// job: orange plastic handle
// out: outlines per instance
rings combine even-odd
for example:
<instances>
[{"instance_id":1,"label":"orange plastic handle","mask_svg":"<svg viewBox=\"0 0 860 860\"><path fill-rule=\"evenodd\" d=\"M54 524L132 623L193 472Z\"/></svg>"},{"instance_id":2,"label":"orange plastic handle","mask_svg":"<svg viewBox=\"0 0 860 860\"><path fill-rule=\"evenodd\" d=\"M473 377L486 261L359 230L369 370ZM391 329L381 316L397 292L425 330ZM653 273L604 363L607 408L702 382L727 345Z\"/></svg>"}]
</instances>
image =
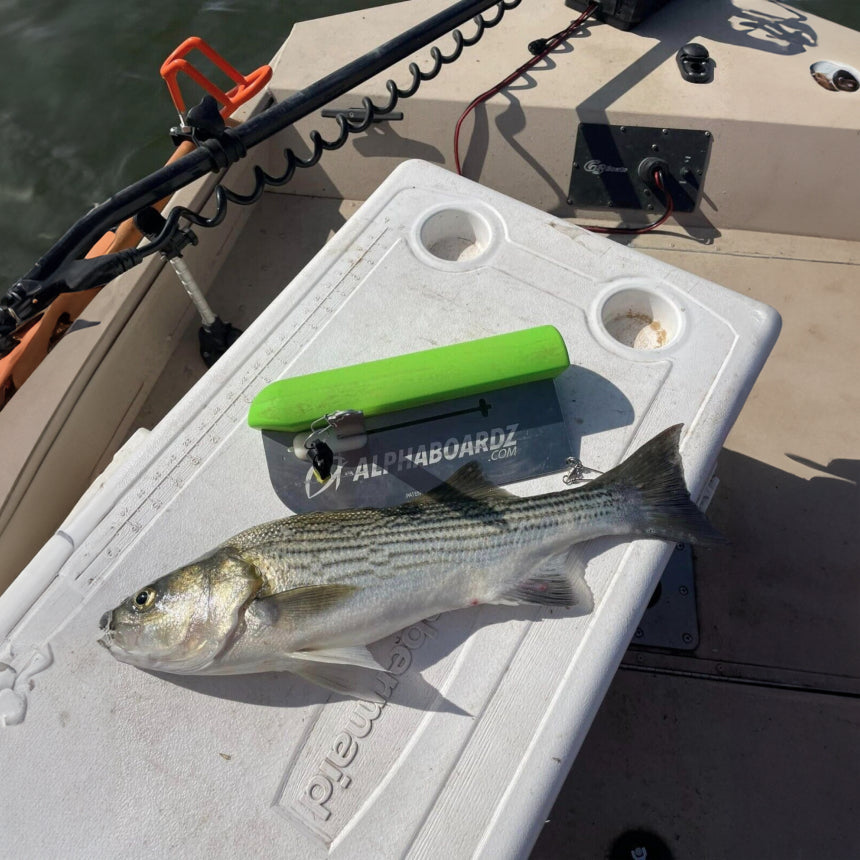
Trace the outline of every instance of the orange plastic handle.
<instances>
[{"instance_id":1,"label":"orange plastic handle","mask_svg":"<svg viewBox=\"0 0 860 860\"><path fill-rule=\"evenodd\" d=\"M200 37L189 37L171 53L161 66L160 73L165 81L177 111L184 116L186 108L178 83L177 77L180 72L185 73L223 106L220 110L221 116L226 119L242 104L261 91L272 75L271 66L265 65L245 76L238 71ZM184 58L196 48L237 85L225 93Z\"/></svg>"}]
</instances>

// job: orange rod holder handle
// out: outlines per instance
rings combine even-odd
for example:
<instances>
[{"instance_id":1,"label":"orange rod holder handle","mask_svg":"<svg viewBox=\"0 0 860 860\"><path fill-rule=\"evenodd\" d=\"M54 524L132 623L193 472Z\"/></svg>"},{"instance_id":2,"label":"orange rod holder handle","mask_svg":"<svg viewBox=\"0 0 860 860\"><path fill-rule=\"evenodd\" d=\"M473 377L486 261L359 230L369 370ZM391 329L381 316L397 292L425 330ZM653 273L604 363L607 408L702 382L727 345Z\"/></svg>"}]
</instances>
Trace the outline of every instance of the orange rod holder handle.
<instances>
[{"instance_id":1,"label":"orange rod holder handle","mask_svg":"<svg viewBox=\"0 0 860 860\"><path fill-rule=\"evenodd\" d=\"M172 99L181 117L185 117L186 107L177 79L180 72L185 73L223 106L220 110L221 116L226 119L242 104L261 91L271 78L273 69L265 64L248 75L244 76L202 39L198 37L189 37L170 54L161 66L160 73L166 83ZM222 90L208 79L185 58L191 52L195 49L199 51L237 85L226 92Z\"/></svg>"}]
</instances>

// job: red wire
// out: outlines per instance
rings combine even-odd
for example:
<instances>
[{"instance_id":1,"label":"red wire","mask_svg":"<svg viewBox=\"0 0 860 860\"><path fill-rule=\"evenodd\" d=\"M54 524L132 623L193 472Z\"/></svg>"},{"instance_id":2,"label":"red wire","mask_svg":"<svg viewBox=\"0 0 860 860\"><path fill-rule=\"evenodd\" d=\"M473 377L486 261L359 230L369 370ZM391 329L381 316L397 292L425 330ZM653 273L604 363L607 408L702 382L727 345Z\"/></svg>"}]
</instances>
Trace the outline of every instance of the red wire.
<instances>
[{"instance_id":1,"label":"red wire","mask_svg":"<svg viewBox=\"0 0 860 860\"><path fill-rule=\"evenodd\" d=\"M662 169L656 168L653 175L655 184L665 197L666 203L666 211L659 219L651 224L639 228L625 227L604 227L592 225L583 225L585 229L593 232L607 234L643 234L654 230L661 226L670 218L674 211L674 202L672 196L665 187Z\"/></svg>"},{"instance_id":2,"label":"red wire","mask_svg":"<svg viewBox=\"0 0 860 860\"><path fill-rule=\"evenodd\" d=\"M457 175L462 175L459 153L459 137L462 124L466 117L478 106L488 99L497 94L553 51L563 42L567 40L598 7L599 3L591 3L581 15L566 28L548 40L546 48L526 62L493 87L475 98L467 107L457 121L454 133L454 158ZM654 172L654 182L665 198L666 210L662 216L652 224L637 228L627 227L604 227L593 225L584 227L590 231L605 234L640 234L652 231L663 225L674 213L674 202L672 196L665 187L662 170L658 168Z\"/></svg>"},{"instance_id":3,"label":"red wire","mask_svg":"<svg viewBox=\"0 0 860 860\"><path fill-rule=\"evenodd\" d=\"M456 125L454 135L454 160L457 173L463 175L459 155L459 138L461 126L465 118L479 105L508 86L519 77L543 59L569 37L598 7L598 3L591 3L582 14L565 29L549 39L546 48L538 54L532 57L504 79L472 101L459 118Z\"/></svg>"}]
</instances>

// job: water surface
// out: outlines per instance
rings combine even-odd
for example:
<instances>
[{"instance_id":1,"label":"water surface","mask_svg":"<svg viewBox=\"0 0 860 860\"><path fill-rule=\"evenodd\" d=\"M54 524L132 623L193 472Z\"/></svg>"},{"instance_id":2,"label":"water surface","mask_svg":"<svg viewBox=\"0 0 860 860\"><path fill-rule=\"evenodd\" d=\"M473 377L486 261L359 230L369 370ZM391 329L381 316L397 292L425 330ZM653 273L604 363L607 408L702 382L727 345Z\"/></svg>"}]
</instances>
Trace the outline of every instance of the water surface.
<instances>
[{"instance_id":1,"label":"water surface","mask_svg":"<svg viewBox=\"0 0 860 860\"><path fill-rule=\"evenodd\" d=\"M200 35L245 73L270 60L296 21L384 4L391 0L207 0L200 2L153 0L144 4L117 4L111 0L70 3L59 0L0 0L0 79L4 80L0 109L0 291L23 273L80 216L114 192L161 166L172 148L166 132L177 120L158 70L165 57L188 35ZM855 0L803 0L793 6L860 30L860 4ZM356 56L373 46L356 44ZM860 58L838 58L860 67Z\"/></svg>"}]
</instances>

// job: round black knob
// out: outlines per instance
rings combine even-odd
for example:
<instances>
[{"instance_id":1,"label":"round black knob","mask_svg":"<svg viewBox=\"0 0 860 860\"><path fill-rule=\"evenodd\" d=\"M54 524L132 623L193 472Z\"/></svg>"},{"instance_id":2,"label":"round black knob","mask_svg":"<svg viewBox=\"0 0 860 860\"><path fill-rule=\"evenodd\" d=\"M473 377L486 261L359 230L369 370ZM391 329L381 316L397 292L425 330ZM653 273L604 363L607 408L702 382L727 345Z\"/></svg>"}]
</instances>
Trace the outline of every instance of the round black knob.
<instances>
[{"instance_id":1,"label":"round black knob","mask_svg":"<svg viewBox=\"0 0 860 860\"><path fill-rule=\"evenodd\" d=\"M680 52L681 57L688 60L703 62L709 59L709 53L706 47L698 43L689 43L682 48Z\"/></svg>"}]
</instances>

